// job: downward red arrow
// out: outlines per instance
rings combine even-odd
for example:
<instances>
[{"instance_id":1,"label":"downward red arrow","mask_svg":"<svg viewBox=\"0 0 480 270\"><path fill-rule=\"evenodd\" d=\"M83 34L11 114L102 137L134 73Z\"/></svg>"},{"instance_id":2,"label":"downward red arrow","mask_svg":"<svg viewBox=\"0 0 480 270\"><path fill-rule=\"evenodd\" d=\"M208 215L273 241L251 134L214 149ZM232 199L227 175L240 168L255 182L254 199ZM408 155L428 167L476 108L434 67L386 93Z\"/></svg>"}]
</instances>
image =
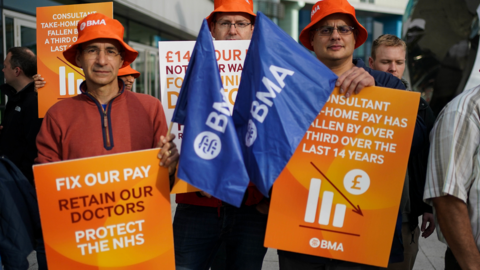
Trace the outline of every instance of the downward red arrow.
<instances>
[{"instance_id":1,"label":"downward red arrow","mask_svg":"<svg viewBox=\"0 0 480 270\"><path fill-rule=\"evenodd\" d=\"M312 166L330 183L348 202L354 209L352 211L362 216L363 216L363 214L359 205L355 206L338 188L328 179L326 175L319 170L313 162L311 162Z\"/></svg>"}]
</instances>

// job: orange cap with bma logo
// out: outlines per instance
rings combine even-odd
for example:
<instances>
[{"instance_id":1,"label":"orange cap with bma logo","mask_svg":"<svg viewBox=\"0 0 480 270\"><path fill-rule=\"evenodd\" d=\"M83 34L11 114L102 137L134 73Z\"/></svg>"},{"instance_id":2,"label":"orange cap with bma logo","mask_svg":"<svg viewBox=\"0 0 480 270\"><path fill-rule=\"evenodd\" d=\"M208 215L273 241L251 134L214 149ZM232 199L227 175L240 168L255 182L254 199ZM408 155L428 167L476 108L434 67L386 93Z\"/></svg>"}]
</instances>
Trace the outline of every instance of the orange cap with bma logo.
<instances>
[{"instance_id":1,"label":"orange cap with bma logo","mask_svg":"<svg viewBox=\"0 0 480 270\"><path fill-rule=\"evenodd\" d=\"M320 0L313 6L311 14L311 21L302 31L299 37L300 42L308 49L313 51L314 50L311 44L310 35L311 28L317 23L327 16L338 13L349 15L352 19L354 23L353 27L355 28L356 34L356 39L355 48L357 48L363 44L367 40L368 34L367 30L358 22L355 15L355 11L354 7L349 4L347 0Z\"/></svg>"},{"instance_id":2,"label":"orange cap with bma logo","mask_svg":"<svg viewBox=\"0 0 480 270\"><path fill-rule=\"evenodd\" d=\"M210 26L211 21L212 23L214 18L215 13L222 12L241 12L246 13L255 17L256 16L254 12L253 11L253 0L214 0L214 11L206 18L209 26Z\"/></svg>"},{"instance_id":3,"label":"orange cap with bma logo","mask_svg":"<svg viewBox=\"0 0 480 270\"><path fill-rule=\"evenodd\" d=\"M123 58L124 62L122 67L129 66L136 58L139 53L123 41L124 28L119 21L108 17L99 13L95 13L87 16L78 22L77 28L78 32L78 40L63 52L65 59L73 65L78 66L75 61L78 46L89 41L97 39L113 39L118 41L123 48Z\"/></svg>"}]
</instances>

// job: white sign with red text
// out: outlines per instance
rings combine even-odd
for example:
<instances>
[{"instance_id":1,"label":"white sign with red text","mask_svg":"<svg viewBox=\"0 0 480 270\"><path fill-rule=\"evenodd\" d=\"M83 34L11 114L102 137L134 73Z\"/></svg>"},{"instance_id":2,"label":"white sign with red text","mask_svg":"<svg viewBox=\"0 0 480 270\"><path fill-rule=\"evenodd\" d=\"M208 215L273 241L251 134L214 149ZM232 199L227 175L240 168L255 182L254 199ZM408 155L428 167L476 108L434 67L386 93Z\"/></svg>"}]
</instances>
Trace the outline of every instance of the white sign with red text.
<instances>
[{"instance_id":1,"label":"white sign with red text","mask_svg":"<svg viewBox=\"0 0 480 270\"><path fill-rule=\"evenodd\" d=\"M168 126L170 124L189 61L191 57L193 49L195 45L195 41L164 41L159 43L160 87L162 104L164 109ZM215 51L224 90L227 97L230 110L232 111L240 82L244 62L250 42L249 40L242 40L240 41L214 41ZM180 151L181 146L181 141L183 134L183 126L175 123L171 132L176 135L175 143Z\"/></svg>"}]
</instances>

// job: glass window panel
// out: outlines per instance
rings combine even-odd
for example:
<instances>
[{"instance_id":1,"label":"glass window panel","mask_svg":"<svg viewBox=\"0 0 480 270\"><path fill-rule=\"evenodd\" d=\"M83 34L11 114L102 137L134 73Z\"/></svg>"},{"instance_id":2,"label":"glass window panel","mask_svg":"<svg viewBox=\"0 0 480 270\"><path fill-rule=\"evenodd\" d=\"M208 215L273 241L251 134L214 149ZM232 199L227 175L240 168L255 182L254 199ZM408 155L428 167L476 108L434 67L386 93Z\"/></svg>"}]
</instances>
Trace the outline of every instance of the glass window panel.
<instances>
[{"instance_id":1,"label":"glass window panel","mask_svg":"<svg viewBox=\"0 0 480 270\"><path fill-rule=\"evenodd\" d=\"M4 6L5 7L14 9L18 11L25 12L31 14L36 14L36 7L51 6L55 6L65 4L78 4L79 2L80 1L72 0L3 0Z\"/></svg>"},{"instance_id":2,"label":"glass window panel","mask_svg":"<svg viewBox=\"0 0 480 270\"><path fill-rule=\"evenodd\" d=\"M116 14L114 14L114 19L118 20L123 26L124 28L124 32L123 39L126 40L128 35L127 34L128 29L127 26L127 19L123 17Z\"/></svg>"},{"instance_id":3,"label":"glass window panel","mask_svg":"<svg viewBox=\"0 0 480 270\"><path fill-rule=\"evenodd\" d=\"M438 114L447 103L463 91L474 66L479 46L479 40L478 31L474 31L471 37L472 27L477 17L470 12L465 1L457 1L453 11L450 1L436 1L434 6L430 0L410 0L405 13L404 22L404 38L407 44L407 60L411 89L420 92L430 105L435 114Z\"/></svg>"},{"instance_id":4,"label":"glass window panel","mask_svg":"<svg viewBox=\"0 0 480 270\"><path fill-rule=\"evenodd\" d=\"M21 27L21 45L22 47L26 47L33 51L36 55L36 29L28 27L22 26Z\"/></svg>"},{"instance_id":5,"label":"glass window panel","mask_svg":"<svg viewBox=\"0 0 480 270\"><path fill-rule=\"evenodd\" d=\"M140 24L132 21L130 21L129 24L129 40L132 41L150 46L157 47L158 47L158 38L159 34L157 30Z\"/></svg>"},{"instance_id":6,"label":"glass window panel","mask_svg":"<svg viewBox=\"0 0 480 270\"><path fill-rule=\"evenodd\" d=\"M15 42L14 29L14 19L12 18L6 17L5 20L5 27L6 31L5 35L6 41L6 48L7 52L10 48L14 47Z\"/></svg>"},{"instance_id":7,"label":"glass window panel","mask_svg":"<svg viewBox=\"0 0 480 270\"><path fill-rule=\"evenodd\" d=\"M145 81L144 76L146 75L145 72L145 51L141 50L140 50L138 56L134 62L132 63L133 67L131 67L139 72L140 72L140 76L135 80L134 91L138 93L145 93L145 85L144 81Z\"/></svg>"},{"instance_id":8,"label":"glass window panel","mask_svg":"<svg viewBox=\"0 0 480 270\"><path fill-rule=\"evenodd\" d=\"M158 62L156 53L149 52L148 63L148 72L149 94L153 96L157 97L157 90L159 87L157 77L158 71L157 73L158 67Z\"/></svg>"}]
</instances>

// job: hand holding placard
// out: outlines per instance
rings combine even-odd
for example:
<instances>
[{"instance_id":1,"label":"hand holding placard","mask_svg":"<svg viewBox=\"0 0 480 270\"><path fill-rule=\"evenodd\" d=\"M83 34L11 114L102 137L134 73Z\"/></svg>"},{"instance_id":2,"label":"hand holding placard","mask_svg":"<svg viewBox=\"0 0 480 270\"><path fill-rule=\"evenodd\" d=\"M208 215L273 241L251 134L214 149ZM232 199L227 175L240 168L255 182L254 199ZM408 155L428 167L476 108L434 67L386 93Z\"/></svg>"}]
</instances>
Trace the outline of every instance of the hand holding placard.
<instances>
[{"instance_id":1,"label":"hand holding placard","mask_svg":"<svg viewBox=\"0 0 480 270\"><path fill-rule=\"evenodd\" d=\"M49 269L82 268L93 265L101 267L128 269L174 269L173 237L169 190L169 180L167 169L159 166L158 154L159 148L140 151L44 164L34 166L34 171L41 218Z\"/></svg>"},{"instance_id":2,"label":"hand holding placard","mask_svg":"<svg viewBox=\"0 0 480 270\"><path fill-rule=\"evenodd\" d=\"M373 87L365 89L360 93L347 99L340 95L337 88L327 102L304 136L294 154L274 185L267 227L265 246L278 249L384 267L387 266L395 224L397 218L415 124L419 99L419 93Z\"/></svg>"}]
</instances>

